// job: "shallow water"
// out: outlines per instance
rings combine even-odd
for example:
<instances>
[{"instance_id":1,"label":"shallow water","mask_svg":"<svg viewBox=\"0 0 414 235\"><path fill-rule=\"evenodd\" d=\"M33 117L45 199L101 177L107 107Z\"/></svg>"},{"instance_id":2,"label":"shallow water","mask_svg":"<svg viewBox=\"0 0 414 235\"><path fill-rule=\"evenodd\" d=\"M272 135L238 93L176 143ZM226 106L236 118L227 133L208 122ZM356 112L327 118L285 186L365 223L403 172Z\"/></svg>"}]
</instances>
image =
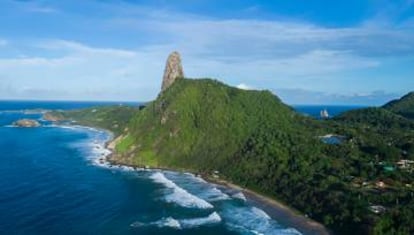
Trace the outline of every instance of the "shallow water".
<instances>
[{"instance_id":1,"label":"shallow water","mask_svg":"<svg viewBox=\"0 0 414 235\"><path fill-rule=\"evenodd\" d=\"M106 164L100 164L99 158L109 152L102 146L110 136L105 132L88 128L68 126L58 126L42 121L42 128L17 128L9 126L12 122L24 117L40 119L41 114L29 114L22 112L0 112L0 160L0 234L202 234L298 234L296 230L283 227L269 217L261 210L247 205L240 194L234 195L227 194L211 184L190 174L165 171L134 170L128 167L111 167Z\"/></svg>"}]
</instances>

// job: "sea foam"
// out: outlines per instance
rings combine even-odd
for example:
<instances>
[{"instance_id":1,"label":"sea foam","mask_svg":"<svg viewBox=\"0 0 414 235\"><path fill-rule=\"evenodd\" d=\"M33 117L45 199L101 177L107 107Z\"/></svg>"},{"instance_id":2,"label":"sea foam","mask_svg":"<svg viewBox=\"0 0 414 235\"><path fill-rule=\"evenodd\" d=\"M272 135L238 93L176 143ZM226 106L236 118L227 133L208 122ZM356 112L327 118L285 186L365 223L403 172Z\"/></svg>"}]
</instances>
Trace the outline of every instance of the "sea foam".
<instances>
[{"instance_id":1,"label":"sea foam","mask_svg":"<svg viewBox=\"0 0 414 235\"><path fill-rule=\"evenodd\" d=\"M150 176L150 177L154 182L162 184L166 187L172 190L173 191L169 194L165 196L164 200L169 203L175 203L183 207L192 208L206 209L210 209L214 207L212 205L206 201L190 193L184 189L178 186L172 181L166 178L164 174L160 172L155 172L155 173Z\"/></svg>"},{"instance_id":2,"label":"sea foam","mask_svg":"<svg viewBox=\"0 0 414 235\"><path fill-rule=\"evenodd\" d=\"M272 235L291 234L295 234L297 235L302 234L295 229L283 227L275 221L270 218L270 216L260 209L255 207L238 207L229 205L225 208L222 213L222 218L226 221L226 225L230 230L234 230L242 234L261 234Z\"/></svg>"},{"instance_id":3,"label":"sea foam","mask_svg":"<svg viewBox=\"0 0 414 235\"><path fill-rule=\"evenodd\" d=\"M179 220L172 217L163 218L157 221L148 223L142 223L144 222L137 221L131 224L131 227L143 227L148 226L167 227L175 229L189 229L204 226L217 224L222 222L221 218L217 212L214 212L209 215L210 216L204 217L187 219L183 219Z\"/></svg>"},{"instance_id":4,"label":"sea foam","mask_svg":"<svg viewBox=\"0 0 414 235\"><path fill-rule=\"evenodd\" d=\"M223 220L222 219L217 212L214 212L209 215L210 216L200 218L186 219L181 220L179 221L182 227L185 228L191 228L198 227L204 225L218 224L219 223Z\"/></svg>"},{"instance_id":5,"label":"sea foam","mask_svg":"<svg viewBox=\"0 0 414 235\"><path fill-rule=\"evenodd\" d=\"M237 199L244 201L245 201L247 200L245 196L242 192L239 192L234 194L233 193L232 198Z\"/></svg>"},{"instance_id":6,"label":"sea foam","mask_svg":"<svg viewBox=\"0 0 414 235\"><path fill-rule=\"evenodd\" d=\"M232 199L228 195L224 193L216 187L216 185L209 183L198 177L190 173L183 173L185 174L174 172L165 172L166 176L170 179L177 183L183 188L190 191L198 197L209 202L214 202L226 200Z\"/></svg>"}]
</instances>

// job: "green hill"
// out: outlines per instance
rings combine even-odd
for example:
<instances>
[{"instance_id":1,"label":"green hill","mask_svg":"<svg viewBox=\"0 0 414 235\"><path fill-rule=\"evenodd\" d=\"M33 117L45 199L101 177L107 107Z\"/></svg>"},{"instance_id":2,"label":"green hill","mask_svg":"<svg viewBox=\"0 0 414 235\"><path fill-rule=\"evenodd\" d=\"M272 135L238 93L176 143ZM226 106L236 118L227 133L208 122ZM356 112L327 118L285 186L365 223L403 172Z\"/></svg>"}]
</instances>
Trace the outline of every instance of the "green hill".
<instances>
[{"instance_id":1,"label":"green hill","mask_svg":"<svg viewBox=\"0 0 414 235\"><path fill-rule=\"evenodd\" d=\"M112 131L116 135L120 135L125 129L126 125L129 121L135 114L139 112L139 107L121 106L101 106L99 107L95 107L77 110L61 111L57 111L47 112L43 117L44 119L54 121L74 121L80 125L91 126L106 129Z\"/></svg>"},{"instance_id":2,"label":"green hill","mask_svg":"<svg viewBox=\"0 0 414 235\"><path fill-rule=\"evenodd\" d=\"M124 107L106 107L56 113L52 117L74 120L81 124L95 126L112 130L118 137L116 141L116 151L110 159L115 163L166 168L196 172L208 177L218 170L219 177L279 200L329 227L339 234L413 234L414 188L410 186L414 179L414 165L400 170L396 164L401 158L414 160L414 122L383 108L371 108L351 111L329 120L316 120L297 113L269 91L251 91L241 90L210 79L178 79L143 109ZM329 134L340 136L342 144L324 144L320 138ZM370 205L380 205L386 208L386 212L377 214L369 210ZM387 183L387 189L380 189L374 185L381 180Z\"/></svg>"},{"instance_id":3,"label":"green hill","mask_svg":"<svg viewBox=\"0 0 414 235\"><path fill-rule=\"evenodd\" d=\"M395 100L392 101L384 105L383 107L388 110L410 119L414 119L414 92L411 92L399 99Z\"/></svg>"},{"instance_id":4,"label":"green hill","mask_svg":"<svg viewBox=\"0 0 414 235\"><path fill-rule=\"evenodd\" d=\"M159 95L157 99L133 117L128 126L128 132L124 133L116 148L117 152L112 159L117 163L143 166L162 167L187 170L207 175L214 171L220 171L220 177L235 183L286 202L291 206L338 230L346 231L355 229L367 215L367 204L365 200L357 202L352 190L342 181L346 176L346 171L353 171L345 157L354 153L348 144L337 146L329 146L321 142L318 136L326 131L325 124L299 114L283 103L269 91L246 91L231 87L217 81L206 79L195 80L179 79L169 88Z\"/></svg>"},{"instance_id":5,"label":"green hill","mask_svg":"<svg viewBox=\"0 0 414 235\"><path fill-rule=\"evenodd\" d=\"M189 168L201 171L222 170L228 169L227 163L234 161L234 156L239 154L241 150L248 148L249 140L261 141L255 137L264 132L276 140L261 140L265 142L274 141L274 154L283 159L287 159L289 155L289 148L293 139L299 138L305 143L310 142L314 139L301 123L307 120L284 104L269 91L246 91L227 86L217 81L206 79L194 80L180 79L151 103L138 115L133 118L129 127L129 132L120 146L118 160L131 164L146 165L161 167L168 167Z\"/></svg>"}]
</instances>

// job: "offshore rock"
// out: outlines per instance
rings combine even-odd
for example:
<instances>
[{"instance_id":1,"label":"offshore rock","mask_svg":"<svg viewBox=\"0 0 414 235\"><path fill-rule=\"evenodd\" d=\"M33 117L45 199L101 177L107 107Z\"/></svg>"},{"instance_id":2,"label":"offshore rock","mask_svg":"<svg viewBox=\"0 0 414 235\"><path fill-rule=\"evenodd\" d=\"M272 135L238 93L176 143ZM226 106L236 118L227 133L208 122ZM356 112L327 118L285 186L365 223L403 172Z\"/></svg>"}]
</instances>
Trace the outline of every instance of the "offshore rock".
<instances>
[{"instance_id":1,"label":"offshore rock","mask_svg":"<svg viewBox=\"0 0 414 235\"><path fill-rule=\"evenodd\" d=\"M30 119L21 119L13 123L14 126L19 127L39 127L40 125L40 123L38 121Z\"/></svg>"},{"instance_id":2,"label":"offshore rock","mask_svg":"<svg viewBox=\"0 0 414 235\"><path fill-rule=\"evenodd\" d=\"M174 83L176 79L183 78L184 76L183 67L182 67L180 54L178 52L174 51L169 56L166 63L166 67L165 67L163 79L161 91L165 90Z\"/></svg>"}]
</instances>

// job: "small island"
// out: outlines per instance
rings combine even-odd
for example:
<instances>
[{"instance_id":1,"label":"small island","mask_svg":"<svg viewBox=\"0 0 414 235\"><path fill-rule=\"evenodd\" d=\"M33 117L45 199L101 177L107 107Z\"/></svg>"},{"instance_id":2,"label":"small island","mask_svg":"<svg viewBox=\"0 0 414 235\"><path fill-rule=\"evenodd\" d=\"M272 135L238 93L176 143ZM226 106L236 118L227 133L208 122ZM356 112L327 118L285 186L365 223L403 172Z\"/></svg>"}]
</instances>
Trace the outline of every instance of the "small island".
<instances>
[{"instance_id":1,"label":"small island","mask_svg":"<svg viewBox=\"0 0 414 235\"><path fill-rule=\"evenodd\" d=\"M40 125L41 124L37 121L32 119L21 119L13 123L13 126L19 127L30 128L35 127L39 127Z\"/></svg>"}]
</instances>

